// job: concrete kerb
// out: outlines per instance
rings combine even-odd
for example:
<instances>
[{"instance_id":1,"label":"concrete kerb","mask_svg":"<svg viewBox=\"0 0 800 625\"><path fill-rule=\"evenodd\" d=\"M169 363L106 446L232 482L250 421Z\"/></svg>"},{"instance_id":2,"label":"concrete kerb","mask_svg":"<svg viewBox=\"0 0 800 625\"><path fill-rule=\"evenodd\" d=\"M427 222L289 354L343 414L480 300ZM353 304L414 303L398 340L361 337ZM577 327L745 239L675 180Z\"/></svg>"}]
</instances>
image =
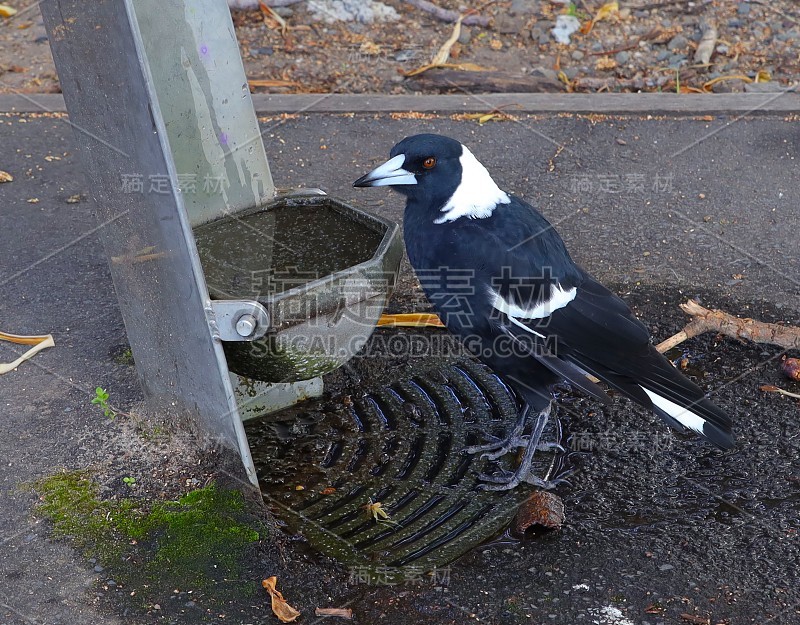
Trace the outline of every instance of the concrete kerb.
<instances>
[{"instance_id":1,"label":"concrete kerb","mask_svg":"<svg viewBox=\"0 0 800 625\"><path fill-rule=\"evenodd\" d=\"M499 108L508 113L543 114L582 114L679 116L712 115L782 115L800 113L800 94L791 89L786 91L765 93L690 95L668 94L544 94L408 95L352 94L254 94L252 98L257 114L262 115L301 111L306 114L317 113L394 113L411 111L425 113L480 113ZM0 112L24 113L67 112L61 94L0 94Z\"/></svg>"}]
</instances>

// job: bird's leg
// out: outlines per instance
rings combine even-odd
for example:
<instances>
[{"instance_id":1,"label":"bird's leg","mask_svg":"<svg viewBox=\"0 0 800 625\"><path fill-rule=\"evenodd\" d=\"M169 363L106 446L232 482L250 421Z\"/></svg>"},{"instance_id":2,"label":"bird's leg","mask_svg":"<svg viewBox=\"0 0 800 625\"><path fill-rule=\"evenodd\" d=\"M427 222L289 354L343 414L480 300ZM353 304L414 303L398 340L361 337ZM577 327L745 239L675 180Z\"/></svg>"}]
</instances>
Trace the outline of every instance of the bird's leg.
<instances>
[{"instance_id":1,"label":"bird's leg","mask_svg":"<svg viewBox=\"0 0 800 625\"><path fill-rule=\"evenodd\" d=\"M494 460L519 447L528 444L521 441L524 437L521 436L525 428L530 411L530 405L526 402L518 414L518 419L508 436L504 439L493 437L492 442L481 445L470 446L465 449L466 453L473 454L482 453L481 458L488 458Z\"/></svg>"},{"instance_id":2,"label":"bird's leg","mask_svg":"<svg viewBox=\"0 0 800 625\"><path fill-rule=\"evenodd\" d=\"M518 419L511 431L505 438L491 437L492 442L480 445L470 446L465 449L466 453L473 454L482 453L481 458L486 458L494 460L521 447L529 448L530 444L530 437L522 434L528 421L530 410L530 406L526 401L519 413ZM552 451L565 452L564 448L556 442L545 442L537 441L535 450L542 451ZM548 405L547 412L551 410Z\"/></svg>"},{"instance_id":3,"label":"bird's leg","mask_svg":"<svg viewBox=\"0 0 800 625\"><path fill-rule=\"evenodd\" d=\"M540 447L541 436L549 418L551 407L550 405L537 415L531 435L527 439L527 445L522 459L519 465L513 472L509 472L502 476L487 475L483 474L479 478L490 484L483 484L482 488L486 490L509 490L524 482L543 489L551 489L565 480L561 479L551 480L544 480L532 474L531 466L535 453Z\"/></svg>"}]
</instances>

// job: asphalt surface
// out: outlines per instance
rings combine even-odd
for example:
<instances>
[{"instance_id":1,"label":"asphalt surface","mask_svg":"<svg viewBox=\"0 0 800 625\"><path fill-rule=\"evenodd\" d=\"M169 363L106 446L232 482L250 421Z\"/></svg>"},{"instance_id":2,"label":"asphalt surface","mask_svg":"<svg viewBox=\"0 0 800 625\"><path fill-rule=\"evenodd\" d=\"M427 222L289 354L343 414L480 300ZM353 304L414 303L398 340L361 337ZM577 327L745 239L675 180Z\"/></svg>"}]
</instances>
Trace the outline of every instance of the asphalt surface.
<instances>
[{"instance_id":1,"label":"asphalt surface","mask_svg":"<svg viewBox=\"0 0 800 625\"><path fill-rule=\"evenodd\" d=\"M737 450L723 457L691 438L669 436L653 419L625 405L599 414L580 401L566 412L573 432L591 432L595 448L577 460L582 473L573 488L560 491L567 504L567 523L561 532L478 550L451 567L447 592L430 587L348 588L346 574L330 574L314 588L338 588L337 597L347 596L360 622L419 623L673 623L685 612L718 623L794 623L800 618L800 521L800 467L796 401L757 391L761 383L788 385L776 371L780 350L705 336L687 345L688 354L721 405L736 415ZM315 187L400 221L401 199L385 189L355 190L350 182L385 159L394 142L417 132L442 132L464 141L487 167L501 187L537 205L561 233L576 260L629 299L660 341L679 329L684 320L676 306L691 295L736 314L800 324L800 188L797 171L800 126L792 116L677 118L534 116L480 126L473 120L395 115L300 115L262 119L266 149L278 187ZM90 405L95 385L110 388L123 408L141 399L134 372L116 359L126 340L90 202L66 203L71 196L91 193L78 162L66 117L0 116L0 168L14 174L14 182L0 185L0 330L21 334L54 333L56 346L0 379L0 552L0 623L82 623L145 622L144 616L115 611L113 603L97 603L92 564L49 536L49 527L31 513L35 497L24 484L65 468L82 468L106 461L118 427ZM406 274L391 306L404 310L414 284ZM369 384L378 384L386 366L363 366ZM609 432L630 432L621 444L603 437ZM0 342L0 361L12 360L15 352ZM296 586L284 594L302 597L303 589Z\"/></svg>"}]
</instances>

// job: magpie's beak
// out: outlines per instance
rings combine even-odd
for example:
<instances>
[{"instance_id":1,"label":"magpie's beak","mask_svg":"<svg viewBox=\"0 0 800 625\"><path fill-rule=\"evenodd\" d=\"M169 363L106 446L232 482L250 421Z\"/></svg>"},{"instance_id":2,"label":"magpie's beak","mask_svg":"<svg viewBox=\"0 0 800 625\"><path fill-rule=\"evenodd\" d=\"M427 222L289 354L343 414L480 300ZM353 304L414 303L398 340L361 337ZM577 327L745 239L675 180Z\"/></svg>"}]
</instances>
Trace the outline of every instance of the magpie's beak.
<instances>
[{"instance_id":1,"label":"magpie's beak","mask_svg":"<svg viewBox=\"0 0 800 625\"><path fill-rule=\"evenodd\" d=\"M405 155L399 154L360 178L354 182L353 187L370 187L400 185L414 185L418 183L414 174L402 168L405 160Z\"/></svg>"}]
</instances>

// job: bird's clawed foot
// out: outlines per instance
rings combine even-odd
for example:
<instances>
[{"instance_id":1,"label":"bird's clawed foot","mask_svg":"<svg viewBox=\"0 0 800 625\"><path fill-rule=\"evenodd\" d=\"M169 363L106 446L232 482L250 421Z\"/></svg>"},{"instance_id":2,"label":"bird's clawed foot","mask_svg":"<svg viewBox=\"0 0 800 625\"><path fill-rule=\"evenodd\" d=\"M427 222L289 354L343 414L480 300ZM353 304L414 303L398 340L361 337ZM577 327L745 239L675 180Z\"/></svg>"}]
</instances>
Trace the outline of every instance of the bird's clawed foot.
<instances>
[{"instance_id":1,"label":"bird's clawed foot","mask_svg":"<svg viewBox=\"0 0 800 625\"><path fill-rule=\"evenodd\" d=\"M550 414L550 406L538 414L534 422L532 431L529 436L523 436L530 409L526 403L521 412L517 422L508 437L502 439L494 437L490 443L466 448L467 452L472 454L481 453L481 458L495 460L508 453L520 448L525 448L525 452L519 466L513 471L504 471L499 475L480 474L479 478L486 483L481 485L482 490L510 490L522 483L527 483L541 489L551 489L567 480L563 478L551 480L543 480L532 473L532 462L536 451L554 451L565 452L564 448L557 443L542 443L540 439Z\"/></svg>"},{"instance_id":2,"label":"bird's clawed foot","mask_svg":"<svg viewBox=\"0 0 800 625\"><path fill-rule=\"evenodd\" d=\"M550 490L562 484L571 485L568 479L572 474L572 472L564 474L565 475L551 480L544 480L532 474L530 469L526 472L522 472L518 469L512 472L506 472L502 475L496 475L482 474L478 477L485 483L478 486L483 490L499 491L510 490L522 483L526 483L542 490Z\"/></svg>"},{"instance_id":3,"label":"bird's clawed foot","mask_svg":"<svg viewBox=\"0 0 800 625\"><path fill-rule=\"evenodd\" d=\"M489 443L466 447L465 452L471 454L481 454L480 458L483 459L495 460L503 456L520 448L528 448L530 437L521 435L516 437L509 437L502 439L491 436L486 438L494 439ZM566 453L566 449L558 443L554 442L542 442L540 441L536 447L536 451Z\"/></svg>"}]
</instances>

